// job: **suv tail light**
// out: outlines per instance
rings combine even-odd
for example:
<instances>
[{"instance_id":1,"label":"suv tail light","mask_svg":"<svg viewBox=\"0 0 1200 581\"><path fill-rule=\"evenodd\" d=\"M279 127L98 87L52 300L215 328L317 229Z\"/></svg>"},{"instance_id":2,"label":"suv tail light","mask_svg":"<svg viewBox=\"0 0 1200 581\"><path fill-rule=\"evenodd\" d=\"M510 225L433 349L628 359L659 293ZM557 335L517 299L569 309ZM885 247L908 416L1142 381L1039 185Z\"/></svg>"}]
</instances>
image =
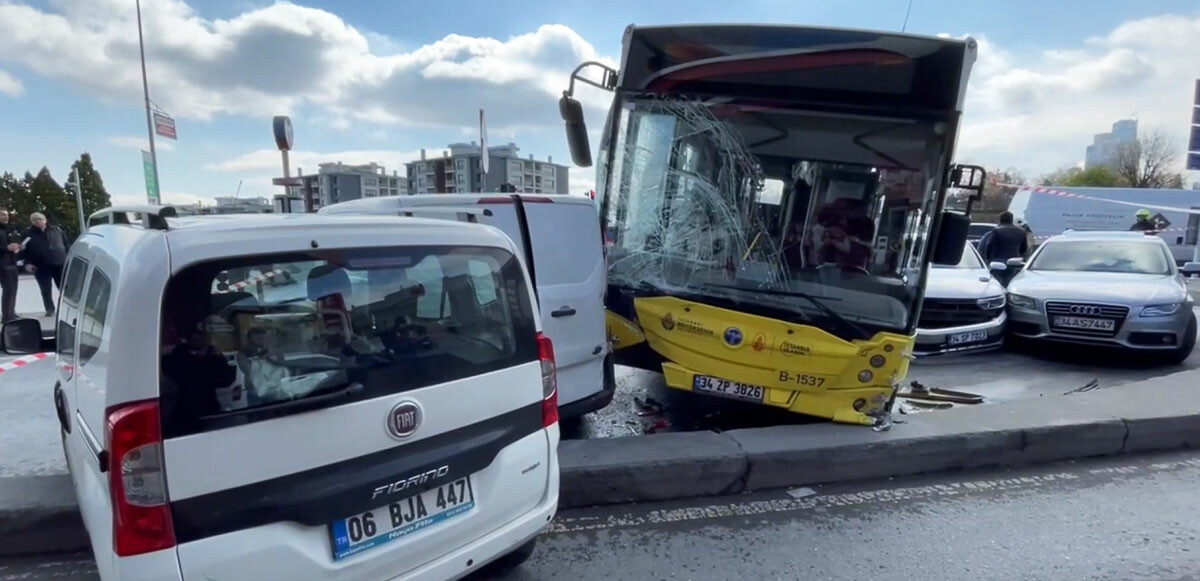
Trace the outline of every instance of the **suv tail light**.
<instances>
[{"instance_id":1,"label":"suv tail light","mask_svg":"<svg viewBox=\"0 0 1200 581\"><path fill-rule=\"evenodd\" d=\"M558 422L559 418L558 412L556 366L552 341L542 333L537 333L538 355L541 365L543 388L542 413L544 427L548 427Z\"/></svg>"},{"instance_id":2,"label":"suv tail light","mask_svg":"<svg viewBox=\"0 0 1200 581\"><path fill-rule=\"evenodd\" d=\"M108 470L113 512L113 544L117 556L132 556L170 548L176 545L167 496L159 406L157 401L143 401L108 409L106 439L110 465Z\"/></svg>"}]
</instances>

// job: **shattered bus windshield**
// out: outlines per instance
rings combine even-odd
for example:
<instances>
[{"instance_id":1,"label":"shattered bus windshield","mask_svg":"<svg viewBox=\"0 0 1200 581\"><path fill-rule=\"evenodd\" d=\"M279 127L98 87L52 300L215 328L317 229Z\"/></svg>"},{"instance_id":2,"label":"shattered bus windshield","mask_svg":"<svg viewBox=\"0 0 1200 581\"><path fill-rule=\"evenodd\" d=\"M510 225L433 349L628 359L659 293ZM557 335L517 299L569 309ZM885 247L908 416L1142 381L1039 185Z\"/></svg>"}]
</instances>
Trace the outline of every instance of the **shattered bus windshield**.
<instances>
[{"instance_id":1,"label":"shattered bus windshield","mask_svg":"<svg viewBox=\"0 0 1200 581\"><path fill-rule=\"evenodd\" d=\"M609 280L614 285L737 305L749 311L799 322L833 319L835 334L867 336L878 331L909 332L918 297L927 236L935 213L947 126L943 122L819 113L788 108L784 104L627 97L618 99L611 139L601 157L611 181L605 191L605 222L609 227Z\"/></svg>"}]
</instances>

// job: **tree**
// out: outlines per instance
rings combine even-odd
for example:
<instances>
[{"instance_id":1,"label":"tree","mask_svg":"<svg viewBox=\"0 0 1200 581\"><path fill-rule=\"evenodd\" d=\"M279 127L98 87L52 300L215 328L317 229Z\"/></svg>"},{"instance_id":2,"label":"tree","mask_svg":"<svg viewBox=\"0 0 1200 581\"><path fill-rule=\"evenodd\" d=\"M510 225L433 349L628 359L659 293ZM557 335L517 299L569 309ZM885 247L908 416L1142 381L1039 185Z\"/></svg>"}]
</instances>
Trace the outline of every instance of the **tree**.
<instances>
[{"instance_id":1,"label":"tree","mask_svg":"<svg viewBox=\"0 0 1200 581\"><path fill-rule=\"evenodd\" d=\"M26 179L35 208L33 211L39 211L46 215L49 222L60 227L69 240L73 240L78 234L78 230L75 206L73 198L69 197L60 185L52 176L48 168L43 167L36 176L26 175Z\"/></svg>"},{"instance_id":2,"label":"tree","mask_svg":"<svg viewBox=\"0 0 1200 581\"><path fill-rule=\"evenodd\" d=\"M1156 129L1132 142L1117 147L1112 164L1116 173L1128 187L1141 188L1166 188L1178 177L1177 173L1171 171L1174 167L1179 155L1179 150L1177 146L1163 130Z\"/></svg>"},{"instance_id":3,"label":"tree","mask_svg":"<svg viewBox=\"0 0 1200 581\"><path fill-rule=\"evenodd\" d=\"M82 186L82 195L84 218L99 210L111 206L111 199L106 190L99 172L95 170L90 153L84 152L78 160L71 165L72 172L78 171L78 176ZM63 187L67 195L74 202L75 184L69 180ZM76 216L78 211L74 211L71 216ZM77 224L77 219L72 221Z\"/></svg>"},{"instance_id":4,"label":"tree","mask_svg":"<svg viewBox=\"0 0 1200 581\"><path fill-rule=\"evenodd\" d=\"M1111 169L1106 166L1095 166L1081 170L1076 168L1068 175L1061 185L1065 186L1084 187L1117 187L1122 184L1120 177Z\"/></svg>"},{"instance_id":5,"label":"tree","mask_svg":"<svg viewBox=\"0 0 1200 581\"><path fill-rule=\"evenodd\" d=\"M1123 180L1111 168L1104 166L1095 166L1085 169L1070 166L1059 169L1043 177L1039 182L1044 186L1082 187L1119 187L1124 185Z\"/></svg>"},{"instance_id":6,"label":"tree","mask_svg":"<svg viewBox=\"0 0 1200 581\"><path fill-rule=\"evenodd\" d=\"M38 206L33 198L26 181L17 178L11 173L5 172L0 177L0 206L10 210L10 219L13 224L28 225L29 221L29 215L33 212L38 210Z\"/></svg>"}]
</instances>

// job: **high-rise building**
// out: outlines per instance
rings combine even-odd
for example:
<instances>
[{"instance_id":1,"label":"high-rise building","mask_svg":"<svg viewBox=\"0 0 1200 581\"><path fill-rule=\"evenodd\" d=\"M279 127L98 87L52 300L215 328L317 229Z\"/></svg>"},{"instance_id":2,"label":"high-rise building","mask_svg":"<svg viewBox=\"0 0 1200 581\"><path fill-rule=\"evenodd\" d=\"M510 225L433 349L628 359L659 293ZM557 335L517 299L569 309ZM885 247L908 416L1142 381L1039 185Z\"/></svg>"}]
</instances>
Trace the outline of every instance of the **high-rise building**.
<instances>
[{"instance_id":1,"label":"high-rise building","mask_svg":"<svg viewBox=\"0 0 1200 581\"><path fill-rule=\"evenodd\" d=\"M532 154L523 160L519 155L519 148L513 143L488 148L489 170L485 177L481 168L482 148L476 142L450 144L440 157L427 155L426 150L422 150L420 159L406 164L408 191L414 193L440 193L495 192L505 185L511 185L516 192L552 194L568 194L569 167L553 163L552 157L544 161L534 159Z\"/></svg>"},{"instance_id":2,"label":"high-rise building","mask_svg":"<svg viewBox=\"0 0 1200 581\"><path fill-rule=\"evenodd\" d=\"M1123 145L1137 142L1137 119L1125 119L1113 123L1111 132L1094 135L1093 144L1087 147L1085 157L1085 169L1100 166L1109 166L1114 162L1117 151Z\"/></svg>"}]
</instances>

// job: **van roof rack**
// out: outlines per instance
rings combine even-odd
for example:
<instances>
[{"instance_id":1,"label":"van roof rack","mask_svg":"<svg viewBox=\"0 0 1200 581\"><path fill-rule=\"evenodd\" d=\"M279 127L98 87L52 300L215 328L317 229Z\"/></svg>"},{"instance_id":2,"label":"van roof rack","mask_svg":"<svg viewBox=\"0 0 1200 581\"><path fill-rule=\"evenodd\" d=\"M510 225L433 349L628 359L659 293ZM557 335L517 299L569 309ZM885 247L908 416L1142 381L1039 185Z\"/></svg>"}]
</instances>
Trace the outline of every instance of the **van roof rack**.
<instances>
[{"instance_id":1,"label":"van roof rack","mask_svg":"<svg viewBox=\"0 0 1200 581\"><path fill-rule=\"evenodd\" d=\"M493 213L492 210L485 208L472 208L449 206L442 206L432 205L430 206L406 206L401 208L398 212L399 215L405 217L417 217L418 214L449 214L457 217L461 214L468 223L478 223L478 216L492 217Z\"/></svg>"},{"instance_id":2,"label":"van roof rack","mask_svg":"<svg viewBox=\"0 0 1200 581\"><path fill-rule=\"evenodd\" d=\"M177 217L178 213L175 207L164 205L126 205L114 206L102 209L92 214L88 219L88 227L103 224L131 225L130 214L139 215L144 228L164 231L169 230L167 219Z\"/></svg>"}]
</instances>

